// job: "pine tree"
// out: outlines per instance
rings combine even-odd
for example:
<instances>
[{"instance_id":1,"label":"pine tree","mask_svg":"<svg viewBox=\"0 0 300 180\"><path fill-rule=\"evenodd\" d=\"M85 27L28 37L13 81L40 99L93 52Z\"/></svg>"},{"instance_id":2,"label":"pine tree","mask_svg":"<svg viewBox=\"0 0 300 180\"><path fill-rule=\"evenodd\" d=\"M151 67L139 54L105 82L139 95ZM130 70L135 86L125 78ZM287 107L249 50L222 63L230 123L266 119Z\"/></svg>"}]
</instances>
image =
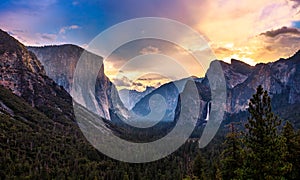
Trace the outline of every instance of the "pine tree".
<instances>
[{"instance_id":1,"label":"pine tree","mask_svg":"<svg viewBox=\"0 0 300 180\"><path fill-rule=\"evenodd\" d=\"M281 179L285 174L289 172L291 168L291 164L286 161L285 158L287 154L287 148L285 142L285 138L280 135L278 129L281 124L281 120L273 114L271 106L271 101L269 96L267 92L263 90L262 86L258 86L256 94L254 94L252 99L250 99L249 108L250 117L248 118L248 122L245 126L246 130L244 138L245 151L245 155L246 159L243 166L242 170L242 174L243 178L258 179Z\"/></svg>"},{"instance_id":2,"label":"pine tree","mask_svg":"<svg viewBox=\"0 0 300 180\"><path fill-rule=\"evenodd\" d=\"M195 177L196 175L196 179L204 179L205 177L205 161L201 153L199 152L194 161L193 169L193 173Z\"/></svg>"},{"instance_id":3,"label":"pine tree","mask_svg":"<svg viewBox=\"0 0 300 180\"><path fill-rule=\"evenodd\" d=\"M299 173L300 167L300 146L299 137L297 137L297 133L296 133L292 124L288 121L287 121L283 129L283 136L284 136L286 140L287 150L288 152L287 157L287 161L292 164L292 171L286 175L286 178L289 179L299 179L300 177L300 171Z\"/></svg>"},{"instance_id":4,"label":"pine tree","mask_svg":"<svg viewBox=\"0 0 300 180\"><path fill-rule=\"evenodd\" d=\"M241 153L242 149L241 145L240 134L236 129L233 123L231 124L230 125L230 132L227 134L226 139L223 145L224 145L224 149L221 154L222 176L223 179L236 179L237 177L237 170L241 167L243 162L242 159Z\"/></svg>"}]
</instances>

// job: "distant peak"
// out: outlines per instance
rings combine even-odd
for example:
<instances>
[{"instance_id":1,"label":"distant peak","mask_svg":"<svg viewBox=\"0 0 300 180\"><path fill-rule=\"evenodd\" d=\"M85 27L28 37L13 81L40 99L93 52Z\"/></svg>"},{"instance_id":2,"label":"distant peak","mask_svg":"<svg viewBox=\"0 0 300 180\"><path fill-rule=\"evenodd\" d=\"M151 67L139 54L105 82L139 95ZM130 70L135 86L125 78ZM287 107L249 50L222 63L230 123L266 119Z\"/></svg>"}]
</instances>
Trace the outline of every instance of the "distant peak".
<instances>
[{"instance_id":1,"label":"distant peak","mask_svg":"<svg viewBox=\"0 0 300 180\"><path fill-rule=\"evenodd\" d=\"M59 45L52 45L38 46L26 46L29 48L75 48L82 49L82 48L76 45L72 44L63 44Z\"/></svg>"},{"instance_id":2,"label":"distant peak","mask_svg":"<svg viewBox=\"0 0 300 180\"><path fill-rule=\"evenodd\" d=\"M243 61L232 58L231 61L231 63L245 63Z\"/></svg>"},{"instance_id":3,"label":"distant peak","mask_svg":"<svg viewBox=\"0 0 300 180\"><path fill-rule=\"evenodd\" d=\"M235 59L231 59L231 64L234 65L243 65L252 66L243 61Z\"/></svg>"}]
</instances>

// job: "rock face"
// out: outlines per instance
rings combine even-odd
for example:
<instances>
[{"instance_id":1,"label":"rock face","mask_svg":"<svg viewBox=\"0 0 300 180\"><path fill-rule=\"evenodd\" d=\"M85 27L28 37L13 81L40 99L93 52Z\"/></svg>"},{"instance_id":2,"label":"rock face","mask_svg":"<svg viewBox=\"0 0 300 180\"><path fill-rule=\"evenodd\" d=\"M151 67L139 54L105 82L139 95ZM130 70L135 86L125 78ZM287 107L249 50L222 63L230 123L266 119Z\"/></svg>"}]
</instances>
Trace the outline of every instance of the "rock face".
<instances>
[{"instance_id":1,"label":"rock face","mask_svg":"<svg viewBox=\"0 0 300 180\"><path fill-rule=\"evenodd\" d=\"M253 71L254 67L251 66L241 61L240 61L233 59L231 60L231 64L226 63L222 61L217 61L221 64L225 78L227 86L229 89L233 88L239 84L243 83Z\"/></svg>"},{"instance_id":2,"label":"rock face","mask_svg":"<svg viewBox=\"0 0 300 180\"><path fill-rule=\"evenodd\" d=\"M81 56L84 51L84 49L74 45L61 45L57 46L33 47L27 48L34 53L45 67L46 73L52 79L70 93L73 83L74 73L77 63ZM115 93L116 89L112 83L109 79L104 73L104 66L102 65L98 74L95 87L96 92L95 93L96 99L98 104L97 113L106 119L110 119L110 112L121 111L126 114L128 113L126 108L123 105L119 99L117 93ZM96 60L103 61L102 57L96 55L85 51L90 58ZM112 98L116 98L113 103ZM112 93L115 95L112 97Z\"/></svg>"},{"instance_id":3,"label":"rock face","mask_svg":"<svg viewBox=\"0 0 300 180\"><path fill-rule=\"evenodd\" d=\"M150 110L149 101L153 95L159 95L165 100L167 107L165 115L163 118L164 121L174 121L175 109L177 107L178 99L179 94L184 90L186 82L189 80L187 79L192 79L196 82L200 82L203 80L199 78L190 77L192 78L180 79L182 80L180 80L165 84L154 90L150 93L148 94L144 97L138 102L135 105L132 109L132 111L140 116L144 116L150 113Z\"/></svg>"},{"instance_id":4,"label":"rock face","mask_svg":"<svg viewBox=\"0 0 300 180\"><path fill-rule=\"evenodd\" d=\"M300 82L299 84L300 76L300 53L298 52L293 56L287 59L281 59L275 62L271 63L263 64L259 64L252 68L252 72L248 76L246 80L230 90L230 98L229 96L230 107L228 108L230 113L236 113L240 111L245 111L248 107L248 102L249 100L255 92L258 85L262 85L264 89L268 91L272 99L272 104L275 109L285 105L291 105L296 103L300 103Z\"/></svg>"},{"instance_id":5,"label":"rock face","mask_svg":"<svg viewBox=\"0 0 300 180\"><path fill-rule=\"evenodd\" d=\"M216 63L220 63L225 77L227 93L226 113L231 115L246 111L248 107L248 101L256 91L256 87L261 84L271 95L274 108L277 109L285 105L291 105L300 103L300 51L292 57L287 59L281 59L273 63L259 64L255 66L251 66L243 62L233 59L230 64L220 61L213 61ZM35 53L45 67L46 73L60 85L64 87L69 92L72 86L73 74L78 60L83 50L82 48L72 45L63 45L61 46L53 46L37 48L30 47L29 49ZM159 94L166 100L167 108L165 119L170 120L174 119L175 110L178 105L178 97L182 90L178 90L174 84L169 83L149 92L142 94L132 92L129 98L131 100L126 105L127 109L132 109L136 114L144 116L150 112L149 101L154 94ZM112 104L112 94L114 94L114 98L118 99L117 102L121 102L115 91L116 91L114 86L105 75L102 67L97 79L96 90L97 100L101 110L100 114L105 118L110 119L110 113L118 111L127 116L129 113L122 103L118 103L117 107ZM206 77L202 79L194 79L200 95L203 112L200 111L202 120L207 113L207 104L210 100L209 95L210 88L208 79ZM45 72L39 63L33 61L30 63L25 63L27 68L41 73ZM11 81L2 80L2 84L5 84L14 90L16 94L20 93L18 89L19 84L9 83ZM7 53L1 57L5 58L8 54ZM28 52L28 57L33 56ZM121 91L121 94L126 93ZM15 58L18 56L15 54Z\"/></svg>"},{"instance_id":6,"label":"rock face","mask_svg":"<svg viewBox=\"0 0 300 180\"><path fill-rule=\"evenodd\" d=\"M251 66L243 62L236 60L232 60L230 64L220 61L214 61L211 63L220 63L223 71L226 82L227 95L226 112L230 116L247 111L249 100L256 91L257 85L262 85L264 89L268 91L272 99L273 108L280 114L283 110L283 106L300 105L300 51L293 56L287 59L280 59L275 62L264 64L262 63L255 66ZM141 114L147 114L149 110L147 103L150 97L157 92L166 92L164 93L159 93L166 98L168 106L168 111L178 113L175 108L179 105L173 104L178 102L178 92L173 92L172 88L170 89L169 85L163 85L142 99L136 105L133 110ZM210 86L208 78L206 77L200 81L195 81L199 92L202 112L201 111L199 116L201 120L204 120L207 113L207 107L210 100Z\"/></svg>"},{"instance_id":7,"label":"rock face","mask_svg":"<svg viewBox=\"0 0 300 180\"><path fill-rule=\"evenodd\" d=\"M134 90L123 89L119 91L119 95L125 107L130 110L134 107L137 102L138 102L144 97L156 89L153 87L148 87L144 90L146 91L141 92Z\"/></svg>"},{"instance_id":8,"label":"rock face","mask_svg":"<svg viewBox=\"0 0 300 180\"><path fill-rule=\"evenodd\" d=\"M37 58L32 52L28 51L26 47L19 42L4 31L0 30L0 84L6 88L11 90L15 94L20 97L26 100L32 107L36 107L41 111L45 110L46 111L44 107L49 107L53 110L47 109L47 115L52 113L49 111L59 111L63 116L67 116L71 119L73 119L73 109L65 104L71 104L72 100L68 93L61 87L56 84L53 80L46 76L45 70Z\"/></svg>"},{"instance_id":9,"label":"rock face","mask_svg":"<svg viewBox=\"0 0 300 180\"><path fill-rule=\"evenodd\" d=\"M221 61L220 61L226 81L227 87L227 96L226 113L230 115L226 118L230 121L233 116L237 116L237 120L246 119L246 115L238 115L246 111L247 111L249 100L256 91L257 85L262 85L264 89L268 91L271 97L273 109L277 114L281 114L286 120L289 117L297 118L293 115L294 111L286 112L288 107L300 107L300 52L297 52L295 55L287 59L280 59L277 61L265 64L261 63L253 67L233 59L230 65ZM204 78L203 82L208 82ZM207 87L209 84L206 84Z\"/></svg>"},{"instance_id":10,"label":"rock face","mask_svg":"<svg viewBox=\"0 0 300 180\"><path fill-rule=\"evenodd\" d=\"M165 101L167 106L166 113L163 119L166 121L172 121L174 118L174 111L176 107L179 93L180 93L174 83L168 83L153 91L149 94L143 98L136 104L132 110L137 114L140 116L145 116L150 113L151 109L150 108L149 102L151 97L155 95L160 95Z\"/></svg>"},{"instance_id":11,"label":"rock face","mask_svg":"<svg viewBox=\"0 0 300 180\"><path fill-rule=\"evenodd\" d=\"M33 47L28 47L28 50L33 52L45 67L46 74L55 81L58 85L62 86L69 92L70 92L72 84L73 77L73 73L76 67L77 62L83 51L83 49L77 46L73 45L67 45L69 44L65 45L57 46Z\"/></svg>"}]
</instances>

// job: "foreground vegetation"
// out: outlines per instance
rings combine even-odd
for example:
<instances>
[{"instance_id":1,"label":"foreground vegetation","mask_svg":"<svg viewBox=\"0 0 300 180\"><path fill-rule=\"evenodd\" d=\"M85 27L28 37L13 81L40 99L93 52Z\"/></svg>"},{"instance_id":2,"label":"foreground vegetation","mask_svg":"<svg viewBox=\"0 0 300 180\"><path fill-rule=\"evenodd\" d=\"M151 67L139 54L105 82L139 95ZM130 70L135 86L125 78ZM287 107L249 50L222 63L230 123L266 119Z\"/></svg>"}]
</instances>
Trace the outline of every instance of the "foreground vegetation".
<instances>
[{"instance_id":1,"label":"foreground vegetation","mask_svg":"<svg viewBox=\"0 0 300 180\"><path fill-rule=\"evenodd\" d=\"M288 122L282 123L280 119L272 113L270 97L260 86L250 102L249 111L250 115L248 120L226 126L229 131L226 137L221 129L212 142L204 149L199 150L197 142L191 139L172 155L155 162L143 164L131 164L115 161L103 155L92 147L85 139L75 122L61 117L55 120L55 114L47 115L47 106L42 113L29 105L22 99L14 95L10 91L0 86L0 103L5 104L6 110L0 109L0 179L127 179L299 179L300 159L300 133L295 131L292 124Z\"/></svg>"},{"instance_id":2,"label":"foreground vegetation","mask_svg":"<svg viewBox=\"0 0 300 180\"><path fill-rule=\"evenodd\" d=\"M250 101L249 106L249 115L248 120L244 121L234 122L227 125L229 131L223 143L221 144L214 144L212 150L218 155L214 156L209 156L213 159L208 159L203 156L203 153L198 155L194 161L194 172L193 176L190 176L186 179L273 179L299 179L300 177L299 171L300 167L300 131L296 132L292 124L288 120L283 124L281 119L272 112L270 96L266 93L260 85ZM207 162L214 161L214 166L207 166ZM208 173L207 168L214 168L213 173Z\"/></svg>"},{"instance_id":3,"label":"foreground vegetation","mask_svg":"<svg viewBox=\"0 0 300 180\"><path fill-rule=\"evenodd\" d=\"M250 101L249 106L249 110L250 116L245 125L245 129L241 131L237 130L233 124L230 125L231 131L228 135L224 144L225 148L222 153L221 162L222 175L223 179L299 179L300 177L299 171L300 167L300 132L296 133L292 125L288 120L282 128L282 122L272 111L270 98L260 85Z\"/></svg>"},{"instance_id":4,"label":"foreground vegetation","mask_svg":"<svg viewBox=\"0 0 300 180\"><path fill-rule=\"evenodd\" d=\"M22 99L14 95L8 90L0 86L0 103L6 105L5 110L0 108L0 179L117 179L180 179L184 178L186 174L192 174L192 157L197 155L197 142L189 142L184 145L175 153L161 160L152 163L142 164L130 164L116 161L107 157L96 150L86 141L76 123L66 118L67 119L52 113L56 112L51 109L48 116L32 107ZM48 112L46 105L43 112Z\"/></svg>"}]
</instances>

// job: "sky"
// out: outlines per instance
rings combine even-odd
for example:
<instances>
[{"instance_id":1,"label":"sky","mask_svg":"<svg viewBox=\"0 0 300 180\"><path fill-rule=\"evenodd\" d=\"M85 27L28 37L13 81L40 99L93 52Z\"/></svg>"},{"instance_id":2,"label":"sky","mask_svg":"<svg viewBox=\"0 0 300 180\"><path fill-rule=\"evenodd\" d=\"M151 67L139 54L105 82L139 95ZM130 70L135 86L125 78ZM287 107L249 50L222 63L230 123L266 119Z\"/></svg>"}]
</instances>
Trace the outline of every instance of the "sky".
<instances>
[{"instance_id":1,"label":"sky","mask_svg":"<svg viewBox=\"0 0 300 180\"><path fill-rule=\"evenodd\" d=\"M300 49L300 0L196 0L122 0L91 0L87 1L81 0L42 0L38 1L16 0L1 0L0 5L0 28L4 30L26 45L37 46L60 44L75 44L85 48L99 33L116 24L133 18L148 17L162 17L176 20L189 26L204 36L218 59L228 62L233 58L241 60L252 65L262 62L270 62L291 56ZM130 76L135 73L139 67L132 68L120 73L118 69L126 63L126 57L132 57L136 55L163 53L167 54L175 58L179 58L180 63L184 63L191 73L196 76L202 76L205 70L196 69L190 57L181 49L172 44L160 41L147 40L149 41L132 42L117 49L105 63L105 70L110 79L120 86L129 88L142 89L146 86L158 86L168 81L169 78L156 74L151 74L135 79Z\"/></svg>"}]
</instances>

